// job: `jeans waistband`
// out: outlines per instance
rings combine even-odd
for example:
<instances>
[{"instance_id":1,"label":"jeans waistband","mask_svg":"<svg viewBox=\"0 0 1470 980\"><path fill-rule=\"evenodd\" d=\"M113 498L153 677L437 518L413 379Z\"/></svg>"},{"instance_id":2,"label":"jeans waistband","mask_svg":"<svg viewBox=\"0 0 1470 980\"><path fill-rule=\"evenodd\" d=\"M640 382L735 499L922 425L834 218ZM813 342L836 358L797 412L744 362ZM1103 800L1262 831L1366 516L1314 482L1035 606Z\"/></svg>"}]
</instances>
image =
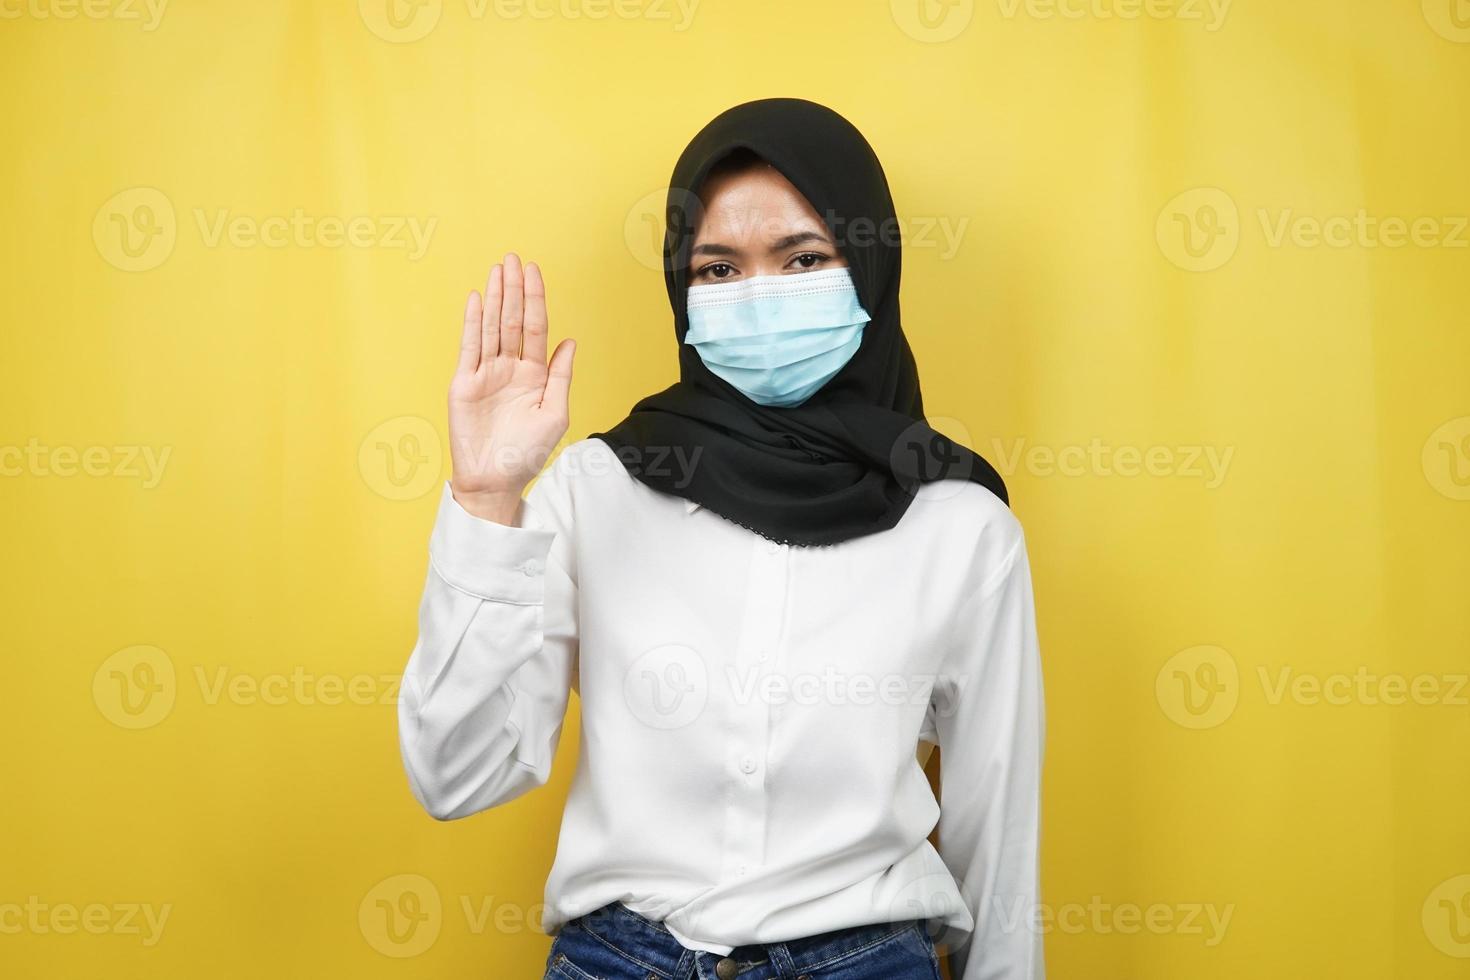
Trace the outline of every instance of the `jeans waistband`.
<instances>
[{"instance_id":1,"label":"jeans waistband","mask_svg":"<svg viewBox=\"0 0 1470 980\"><path fill-rule=\"evenodd\" d=\"M904 920L848 927L780 942L748 944L736 947L727 955L739 962L775 961L780 967L797 972L814 968L873 945L899 933L912 932L916 943L928 944L930 940L923 919ZM585 929L632 960L659 973L672 977L679 976L695 958L697 951L687 949L661 923L638 914L620 902L615 901L572 920L575 925ZM719 960L720 954L702 953Z\"/></svg>"}]
</instances>

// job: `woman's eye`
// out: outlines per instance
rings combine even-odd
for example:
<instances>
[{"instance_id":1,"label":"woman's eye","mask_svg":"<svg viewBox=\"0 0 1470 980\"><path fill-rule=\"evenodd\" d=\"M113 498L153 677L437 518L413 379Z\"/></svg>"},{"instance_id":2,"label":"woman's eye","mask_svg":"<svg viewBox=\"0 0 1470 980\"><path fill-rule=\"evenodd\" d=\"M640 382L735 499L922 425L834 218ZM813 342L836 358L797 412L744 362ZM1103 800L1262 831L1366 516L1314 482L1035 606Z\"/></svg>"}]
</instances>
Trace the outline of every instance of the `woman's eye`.
<instances>
[{"instance_id":1,"label":"woman's eye","mask_svg":"<svg viewBox=\"0 0 1470 980\"><path fill-rule=\"evenodd\" d=\"M733 266L725 263L715 263L701 269L697 275L699 277L717 279L723 279L728 278L736 272Z\"/></svg>"},{"instance_id":2,"label":"woman's eye","mask_svg":"<svg viewBox=\"0 0 1470 980\"><path fill-rule=\"evenodd\" d=\"M826 260L826 256L819 253L809 253L801 253L792 260L802 269L809 269Z\"/></svg>"}]
</instances>

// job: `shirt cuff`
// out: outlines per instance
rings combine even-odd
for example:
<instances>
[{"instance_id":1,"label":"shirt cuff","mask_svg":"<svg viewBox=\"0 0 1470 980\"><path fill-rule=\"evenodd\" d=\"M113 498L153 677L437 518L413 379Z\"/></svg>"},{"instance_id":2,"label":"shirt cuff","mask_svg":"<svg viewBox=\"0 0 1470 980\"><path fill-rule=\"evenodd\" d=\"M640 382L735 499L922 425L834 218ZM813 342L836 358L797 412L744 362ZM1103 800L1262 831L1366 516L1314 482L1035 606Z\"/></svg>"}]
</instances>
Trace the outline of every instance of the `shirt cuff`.
<instances>
[{"instance_id":1,"label":"shirt cuff","mask_svg":"<svg viewBox=\"0 0 1470 980\"><path fill-rule=\"evenodd\" d=\"M436 572L450 585L462 591L488 600L524 604L540 603L544 595L544 582L547 558L555 536L554 531L504 525L470 515L454 498L449 483L445 481L430 544L430 560ZM529 505L522 501L523 512Z\"/></svg>"}]
</instances>

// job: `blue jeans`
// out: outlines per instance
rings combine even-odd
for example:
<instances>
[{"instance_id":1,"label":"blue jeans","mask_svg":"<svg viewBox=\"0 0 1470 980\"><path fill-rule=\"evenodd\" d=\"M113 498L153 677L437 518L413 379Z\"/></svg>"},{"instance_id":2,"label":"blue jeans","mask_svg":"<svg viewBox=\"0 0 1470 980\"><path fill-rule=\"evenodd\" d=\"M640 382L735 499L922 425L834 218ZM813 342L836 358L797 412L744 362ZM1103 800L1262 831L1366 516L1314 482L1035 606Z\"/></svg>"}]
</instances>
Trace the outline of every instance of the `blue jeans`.
<instances>
[{"instance_id":1,"label":"blue jeans","mask_svg":"<svg viewBox=\"0 0 1470 980\"><path fill-rule=\"evenodd\" d=\"M936 949L928 931L929 919L916 919L851 927L789 941L738 946L728 956L685 948L662 924L637 914L618 901L564 923L548 954L544 980L803 980L941 980Z\"/></svg>"}]
</instances>

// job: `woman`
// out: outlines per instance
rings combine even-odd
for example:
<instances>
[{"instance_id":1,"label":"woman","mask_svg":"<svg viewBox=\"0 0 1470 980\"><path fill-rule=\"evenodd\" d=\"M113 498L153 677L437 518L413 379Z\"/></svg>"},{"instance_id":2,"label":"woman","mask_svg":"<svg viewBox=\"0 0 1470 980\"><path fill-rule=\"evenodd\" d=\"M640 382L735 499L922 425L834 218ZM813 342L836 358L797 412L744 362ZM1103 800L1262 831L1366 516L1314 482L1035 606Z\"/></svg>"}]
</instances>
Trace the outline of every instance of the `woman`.
<instances>
[{"instance_id":1,"label":"woman","mask_svg":"<svg viewBox=\"0 0 1470 980\"><path fill-rule=\"evenodd\" d=\"M449 406L453 467L432 535L418 641L407 668L400 712L402 754L415 797L438 819L464 818L546 782L571 689L583 702L579 755L547 888L548 977L882 980L939 977L934 932L942 928L955 980L1043 977L1041 939L1035 923L1044 708L1027 555L1000 476L982 459L925 424L916 369L899 321L900 252L892 200L879 161L859 132L833 111L805 100L775 99L742 104L716 117L687 147L672 176L664 257L679 346L680 382L639 402L620 425L567 446L524 498L521 494L566 430L573 343L563 339L548 361L545 287L538 267L509 254L469 302ZM916 756L921 742L941 746L942 811Z\"/></svg>"}]
</instances>

